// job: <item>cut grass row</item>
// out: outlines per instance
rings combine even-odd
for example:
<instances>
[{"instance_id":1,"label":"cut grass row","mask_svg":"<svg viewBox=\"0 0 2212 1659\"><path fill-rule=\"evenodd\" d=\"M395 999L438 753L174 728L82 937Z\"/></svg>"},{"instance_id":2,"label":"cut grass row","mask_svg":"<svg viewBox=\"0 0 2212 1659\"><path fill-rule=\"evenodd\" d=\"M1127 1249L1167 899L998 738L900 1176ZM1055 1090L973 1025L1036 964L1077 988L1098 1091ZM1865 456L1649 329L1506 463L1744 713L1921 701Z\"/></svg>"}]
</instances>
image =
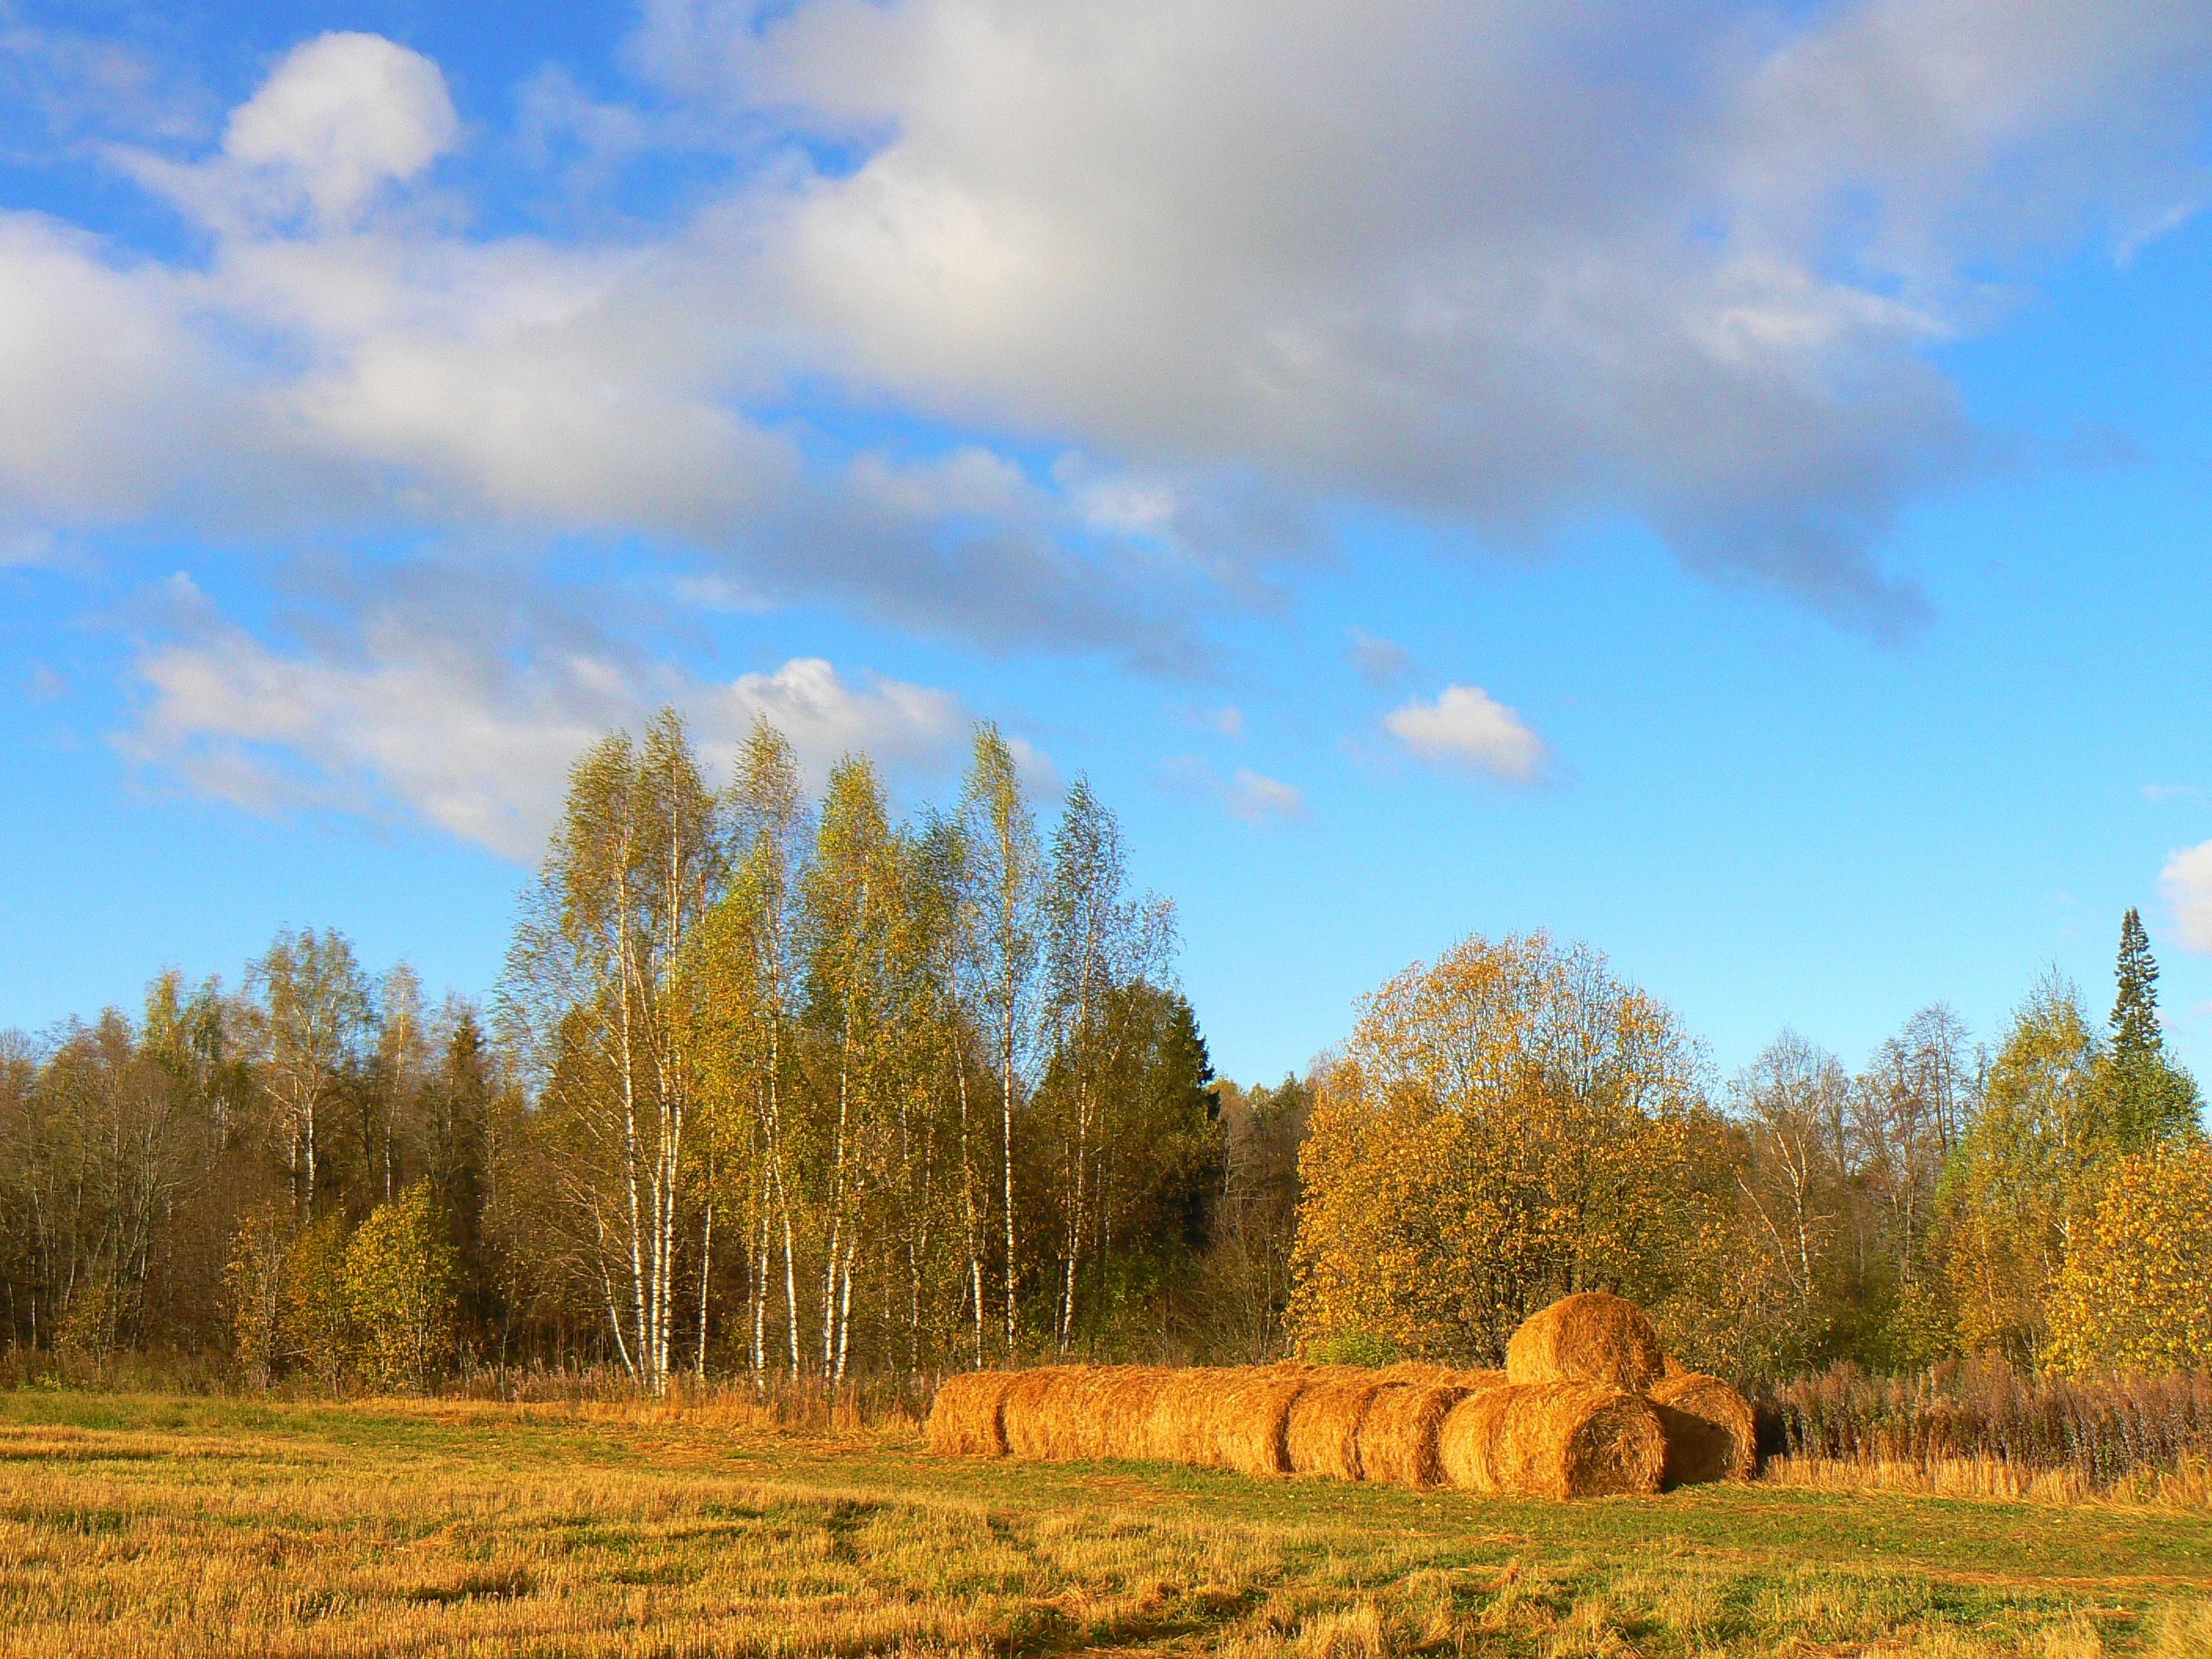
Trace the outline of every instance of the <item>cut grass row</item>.
<instances>
[{"instance_id":1,"label":"cut grass row","mask_svg":"<svg viewBox=\"0 0 2212 1659\"><path fill-rule=\"evenodd\" d=\"M1754 1486L1705 1487L1661 1498L1554 1504L1138 1465L991 1465L928 1457L908 1432L775 1436L726 1413L372 1402L338 1406L18 1393L0 1396L0 1656L215 1655L1221 1652L1245 1656L1470 1653L1554 1659L1882 1653L1946 1659L2212 1652L2212 1516Z\"/></svg>"}]
</instances>

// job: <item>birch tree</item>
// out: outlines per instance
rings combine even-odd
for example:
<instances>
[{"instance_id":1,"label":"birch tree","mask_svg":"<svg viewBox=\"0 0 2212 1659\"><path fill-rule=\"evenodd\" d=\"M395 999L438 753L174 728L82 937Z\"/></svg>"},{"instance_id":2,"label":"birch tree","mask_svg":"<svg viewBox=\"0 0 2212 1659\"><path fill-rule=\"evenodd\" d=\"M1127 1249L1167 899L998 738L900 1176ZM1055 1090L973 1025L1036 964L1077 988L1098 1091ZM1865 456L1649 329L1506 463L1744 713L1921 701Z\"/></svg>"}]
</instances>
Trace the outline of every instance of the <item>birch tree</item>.
<instances>
[{"instance_id":1,"label":"birch tree","mask_svg":"<svg viewBox=\"0 0 2212 1659\"><path fill-rule=\"evenodd\" d=\"M874 767L865 757L849 757L833 769L823 800L815 854L805 883L811 1017L826 1047L829 1074L823 1110L826 1145L823 1171L824 1220L819 1332L823 1374L842 1381L849 1358L855 1263L871 1242L866 1227L872 1200L878 1196L900 1039L898 937L904 901L901 854Z\"/></svg>"},{"instance_id":2,"label":"birch tree","mask_svg":"<svg viewBox=\"0 0 2212 1659\"><path fill-rule=\"evenodd\" d=\"M359 1067L374 1020L373 994L349 941L341 933L309 930L282 933L249 972L248 987L259 994L262 1045L258 1068L262 1084L284 1133L296 1212L304 1222L313 1220L319 1189L325 1176L321 1156L331 1114L341 1097L348 1075Z\"/></svg>"},{"instance_id":3,"label":"birch tree","mask_svg":"<svg viewBox=\"0 0 2212 1659\"><path fill-rule=\"evenodd\" d=\"M694 1003L702 1033L702 1072L716 1106L708 1130L723 1160L715 1190L732 1194L744 1235L748 1364L756 1380L764 1382L769 1365L769 1310L779 1285L782 1297L785 1364L794 1377L801 1367L795 1204L798 1197L792 1128L795 1026L800 996L799 897L805 879L807 815L796 758L787 740L766 722L757 722L738 752L727 795L732 865L725 890L709 916L702 940L701 993Z\"/></svg>"},{"instance_id":4,"label":"birch tree","mask_svg":"<svg viewBox=\"0 0 2212 1659\"><path fill-rule=\"evenodd\" d=\"M595 744L573 768L567 805L509 962L504 1000L538 1054L549 1100L568 1130L562 1170L621 1363L651 1391L664 1389L672 1368L688 1168L684 1143L692 1075L678 1002L691 991L685 957L708 902L719 889L720 849L716 814L679 720L665 711L650 725L641 749L622 733Z\"/></svg>"},{"instance_id":5,"label":"birch tree","mask_svg":"<svg viewBox=\"0 0 2212 1659\"><path fill-rule=\"evenodd\" d=\"M1061 1238L1054 1334L1064 1352L1077 1328L1081 1276L1111 1223L1104 1201L1111 1189L1105 1164L1115 1151L1113 1127L1103 1121L1111 1102L1103 1087L1130 1037L1129 1004L1116 1001L1115 992L1143 981L1165 960L1172 946L1173 911L1157 899L1133 902L1126 896L1126 857L1117 821L1079 775L1068 793L1053 840L1043 906L1046 932L1045 1005L1060 1110L1056 1119Z\"/></svg>"},{"instance_id":6,"label":"birch tree","mask_svg":"<svg viewBox=\"0 0 2212 1659\"><path fill-rule=\"evenodd\" d=\"M1035 1042L1039 900L1043 866L1032 811L1027 801L1012 749L994 726L986 722L977 726L961 809L968 846L974 968L968 978L976 1028L988 1035L999 1107L998 1152L1003 1249L1001 1259L1004 1343L1010 1354L1018 1344L1021 1284L1016 1137L1018 1106L1024 1096Z\"/></svg>"}]
</instances>

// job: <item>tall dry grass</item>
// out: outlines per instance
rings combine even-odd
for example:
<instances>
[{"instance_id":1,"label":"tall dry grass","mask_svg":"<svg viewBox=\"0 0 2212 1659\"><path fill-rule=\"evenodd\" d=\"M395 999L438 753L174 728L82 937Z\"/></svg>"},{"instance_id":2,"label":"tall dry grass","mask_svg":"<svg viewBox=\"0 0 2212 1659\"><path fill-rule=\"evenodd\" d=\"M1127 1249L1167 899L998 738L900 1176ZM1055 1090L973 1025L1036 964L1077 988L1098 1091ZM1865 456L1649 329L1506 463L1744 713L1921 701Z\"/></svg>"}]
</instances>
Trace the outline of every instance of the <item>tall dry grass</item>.
<instances>
[{"instance_id":1,"label":"tall dry grass","mask_svg":"<svg viewBox=\"0 0 2212 1659\"><path fill-rule=\"evenodd\" d=\"M1878 1376L1846 1364L1820 1376L1763 1389L1756 1399L1767 1477L1788 1483L2063 1501L2104 1497L2201 1505L2212 1498L2212 1375L2195 1373L2076 1378L2024 1371L1993 1355L1951 1360L1909 1376Z\"/></svg>"}]
</instances>

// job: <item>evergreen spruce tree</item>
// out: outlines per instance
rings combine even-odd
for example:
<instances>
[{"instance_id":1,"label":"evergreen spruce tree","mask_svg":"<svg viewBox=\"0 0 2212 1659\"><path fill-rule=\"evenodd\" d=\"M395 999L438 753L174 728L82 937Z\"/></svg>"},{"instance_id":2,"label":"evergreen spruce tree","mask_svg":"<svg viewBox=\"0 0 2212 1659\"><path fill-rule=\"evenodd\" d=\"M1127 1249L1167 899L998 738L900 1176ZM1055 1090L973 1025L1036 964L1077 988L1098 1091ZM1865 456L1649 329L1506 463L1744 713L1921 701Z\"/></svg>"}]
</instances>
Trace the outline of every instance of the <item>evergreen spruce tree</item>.
<instances>
[{"instance_id":1,"label":"evergreen spruce tree","mask_svg":"<svg viewBox=\"0 0 2212 1659\"><path fill-rule=\"evenodd\" d=\"M2112 1036L2101 1066L2107 1128L2118 1151L2135 1152L2155 1144L2199 1137L2199 1097L2194 1079L2174 1062L2166 1049L2157 1011L2157 969L2138 910L2130 906L2124 918L2116 964L2117 996L2110 1023Z\"/></svg>"},{"instance_id":2,"label":"evergreen spruce tree","mask_svg":"<svg viewBox=\"0 0 2212 1659\"><path fill-rule=\"evenodd\" d=\"M2156 1052L2162 1044L2158 1022L2156 983L2159 974L2138 910L2131 906L2124 915L2116 964L2117 997L2111 1019L2116 1055L2136 1058Z\"/></svg>"}]
</instances>

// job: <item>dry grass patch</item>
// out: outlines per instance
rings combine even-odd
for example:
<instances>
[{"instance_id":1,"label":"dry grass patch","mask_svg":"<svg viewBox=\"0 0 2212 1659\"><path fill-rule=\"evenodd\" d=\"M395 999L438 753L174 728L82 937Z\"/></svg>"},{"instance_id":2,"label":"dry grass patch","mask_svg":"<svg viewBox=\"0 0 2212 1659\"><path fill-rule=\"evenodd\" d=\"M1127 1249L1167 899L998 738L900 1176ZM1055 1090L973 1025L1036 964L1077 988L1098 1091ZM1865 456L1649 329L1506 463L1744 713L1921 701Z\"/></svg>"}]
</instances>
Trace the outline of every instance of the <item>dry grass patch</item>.
<instances>
[{"instance_id":1,"label":"dry grass patch","mask_svg":"<svg viewBox=\"0 0 2212 1659\"><path fill-rule=\"evenodd\" d=\"M1737 1485L1662 1498L1571 1506L1318 1482L1257 1482L1206 1470L933 1459L909 1431L775 1434L678 1411L475 1409L410 1404L258 1408L154 1401L98 1402L109 1429L26 1420L77 1403L1 1396L0 1538L0 1659L202 1659L202 1656L864 1655L1242 1654L1251 1659L1345 1655L1763 1659L1771 1654L1948 1654L1952 1659L2079 1659L2079 1653L2201 1655L2212 1625L2212 1522L2099 1514L2103 1542L2045 1525L2031 1550L2052 1579L1976 1583L1970 1570L2014 1547L2010 1511L1911 1498L1833 1498ZM2090 1559L2124 1559L2175 1583L2082 1587ZM1924 1540L1927 1560L1899 1554L1898 1537Z\"/></svg>"}]
</instances>

